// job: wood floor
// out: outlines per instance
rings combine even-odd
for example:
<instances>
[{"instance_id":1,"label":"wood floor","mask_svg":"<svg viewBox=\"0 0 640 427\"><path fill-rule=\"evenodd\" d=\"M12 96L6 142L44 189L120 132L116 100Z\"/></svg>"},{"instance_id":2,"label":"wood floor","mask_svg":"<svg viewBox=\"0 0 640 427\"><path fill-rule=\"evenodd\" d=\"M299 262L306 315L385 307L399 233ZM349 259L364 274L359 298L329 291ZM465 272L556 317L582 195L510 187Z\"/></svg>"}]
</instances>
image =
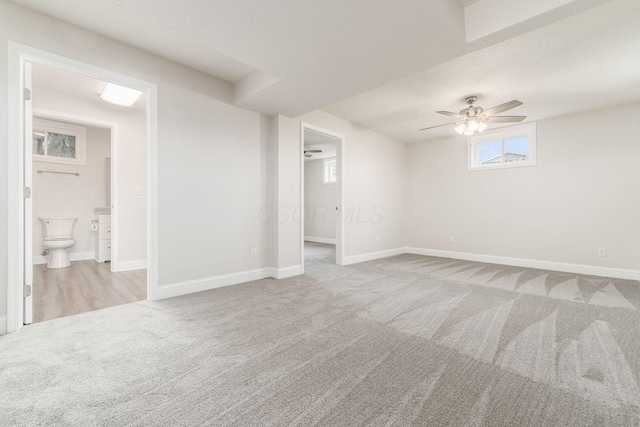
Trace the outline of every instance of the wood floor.
<instances>
[{"instance_id":1,"label":"wood floor","mask_svg":"<svg viewBox=\"0 0 640 427\"><path fill-rule=\"evenodd\" d=\"M110 263L98 263L92 260L72 262L70 267L62 269L49 269L44 265L34 265L33 302L33 319L34 323L133 302L146 299L146 269L114 273L110 273Z\"/></svg>"}]
</instances>

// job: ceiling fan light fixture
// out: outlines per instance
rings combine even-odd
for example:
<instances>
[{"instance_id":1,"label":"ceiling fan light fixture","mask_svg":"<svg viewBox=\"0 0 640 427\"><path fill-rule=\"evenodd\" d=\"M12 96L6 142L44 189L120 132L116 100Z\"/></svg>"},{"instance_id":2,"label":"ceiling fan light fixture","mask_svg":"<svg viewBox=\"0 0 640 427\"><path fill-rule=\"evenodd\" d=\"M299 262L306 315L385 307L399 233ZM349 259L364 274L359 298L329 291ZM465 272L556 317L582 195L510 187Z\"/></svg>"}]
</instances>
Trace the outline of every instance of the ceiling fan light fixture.
<instances>
[{"instance_id":1,"label":"ceiling fan light fixture","mask_svg":"<svg viewBox=\"0 0 640 427\"><path fill-rule=\"evenodd\" d=\"M420 129L420 131L451 125L455 125L455 131L466 136L473 136L476 132L480 133L488 128L489 122L496 123L504 123L519 122L527 118L524 116L497 116L496 114L515 108L523 104L521 101L514 100L486 109L481 106L476 106L472 105L477 101L477 95L465 97L468 107L457 113L449 111L436 111L436 113L456 118L456 122L441 124Z\"/></svg>"}]
</instances>

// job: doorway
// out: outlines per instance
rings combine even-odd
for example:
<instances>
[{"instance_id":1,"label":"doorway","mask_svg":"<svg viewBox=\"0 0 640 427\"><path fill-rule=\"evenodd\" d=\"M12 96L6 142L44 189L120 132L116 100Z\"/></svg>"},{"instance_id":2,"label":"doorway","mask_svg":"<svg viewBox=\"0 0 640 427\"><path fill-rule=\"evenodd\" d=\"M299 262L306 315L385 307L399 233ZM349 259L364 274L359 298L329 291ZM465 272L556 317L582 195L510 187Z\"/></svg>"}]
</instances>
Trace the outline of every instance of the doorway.
<instances>
[{"instance_id":1,"label":"doorway","mask_svg":"<svg viewBox=\"0 0 640 427\"><path fill-rule=\"evenodd\" d=\"M117 187L122 184L146 190L146 171L145 141L133 137L145 133L146 98L142 92L131 106L109 104L97 96L107 87L107 82L44 64L30 62L32 79L33 144L31 154L32 170L31 221L25 221L25 228L31 226L33 262L32 301L32 323L54 319L146 299L146 204L141 190L137 198L124 200ZM131 258L120 261L118 248L121 241L130 252L138 250L132 266ZM136 229L138 233L127 233L120 240L119 229ZM29 162L29 154L25 152L25 162ZM113 157L119 152L124 158ZM62 249L56 249L59 245L68 246ZM120 203L111 203L112 198Z\"/></svg>"},{"instance_id":2,"label":"doorway","mask_svg":"<svg viewBox=\"0 0 640 427\"><path fill-rule=\"evenodd\" d=\"M302 242L301 247L301 263L304 272L305 262L328 262L332 264L342 265L344 249L344 229L342 209L343 205L344 166L344 136L318 127L303 123L301 127L301 151L302 155L301 168L301 204L303 211L301 229Z\"/></svg>"},{"instance_id":3,"label":"doorway","mask_svg":"<svg viewBox=\"0 0 640 427\"><path fill-rule=\"evenodd\" d=\"M33 215L33 175L61 178L78 178L81 172L59 173L72 166L52 163L53 167L34 167L33 144L32 134L34 129L33 117L94 130L110 141L110 167L106 166L108 160L104 157L105 186L108 181L112 191L96 187L84 195L93 198L101 197L102 209L112 209L109 230L115 231L112 257L116 262L95 271L98 283L105 284L104 275L113 271L136 270L141 266L148 266L146 277L142 279L143 298L152 299L157 289L157 162L156 158L157 112L157 87L152 84L16 43L9 42L10 84L9 109L16 116L9 129L10 139L9 156L12 167L9 171L9 253L13 254L8 266L9 273L7 315L7 332L12 332L33 321L34 292L39 292L33 286L33 263L44 256L33 246L34 223L41 220ZM142 200L146 212L145 237L142 245L146 250L146 259L128 263L118 262L118 247L119 211L123 200L118 195L118 127L116 123L100 118L84 116L72 113L34 108L34 96L32 63L39 67L52 67L61 72L76 73L80 79L95 79L138 90L146 96L146 109L141 113L146 125L141 137L146 153L142 156L148 172L144 174L145 184L142 191L134 193ZM94 259L86 260L88 250L78 255L69 254L69 260L80 267L84 263L99 263ZM71 314L105 307L98 304L85 303L85 309L75 310ZM55 272L72 277L72 270L61 268ZM90 228L92 224L85 218L76 226ZM92 281L84 270L82 282ZM92 102L96 103L103 102L96 93ZM111 195L111 206L107 206L107 192ZM94 292L85 287L81 290L86 294ZM72 218L74 214L66 214L61 217ZM77 186L80 180L68 182ZM24 193L12 189L25 188ZM52 128L51 135L59 134ZM52 218L60 218L53 212Z\"/></svg>"}]
</instances>

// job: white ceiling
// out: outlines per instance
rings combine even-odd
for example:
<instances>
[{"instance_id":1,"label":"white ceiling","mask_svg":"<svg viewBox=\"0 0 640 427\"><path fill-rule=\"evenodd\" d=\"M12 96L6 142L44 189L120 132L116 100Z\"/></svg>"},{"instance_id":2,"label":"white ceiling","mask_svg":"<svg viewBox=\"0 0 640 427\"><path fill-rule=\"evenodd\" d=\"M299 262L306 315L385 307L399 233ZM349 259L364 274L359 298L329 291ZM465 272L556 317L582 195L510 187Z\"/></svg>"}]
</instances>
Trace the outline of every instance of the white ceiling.
<instances>
[{"instance_id":1,"label":"white ceiling","mask_svg":"<svg viewBox=\"0 0 640 427\"><path fill-rule=\"evenodd\" d=\"M456 120L434 112L441 110L457 112L465 107L464 96L479 95L478 103L487 108L515 99L525 104L502 115L525 115L529 121L608 106L619 105L640 101L640 0L613 2L471 53L326 107L324 111L380 132L403 142L413 142L445 136L456 135L452 126L423 131L417 129L451 122Z\"/></svg>"},{"instance_id":2,"label":"white ceiling","mask_svg":"<svg viewBox=\"0 0 640 427\"><path fill-rule=\"evenodd\" d=\"M32 77L34 101L37 101L38 93L41 88L66 94L93 102L103 108L116 110L120 112L130 110L145 111L146 99L145 93L141 95L132 107L124 107L108 103L102 100L100 96L106 84L106 82L51 66L37 63L32 63Z\"/></svg>"},{"instance_id":3,"label":"white ceiling","mask_svg":"<svg viewBox=\"0 0 640 427\"><path fill-rule=\"evenodd\" d=\"M237 105L267 114L280 113L293 117L318 108L407 142L449 134L447 130L418 132L418 128L446 122L446 118L429 112L443 109L458 111L464 106L461 98L469 94L480 94L480 103L488 107L516 98L526 103L512 113L526 115L533 119L639 100L637 76L640 70L634 47L640 43L640 0L575 0L556 8L466 44L464 8L483 4L501 14L500 3L532 0L440 0L399 2L386 0L232 0L222 1L192 0L177 2L154 0L12 0L17 3L103 35L181 63L230 82L243 91ZM269 82L250 90L252 81ZM419 116L415 112L424 109L429 111Z\"/></svg>"},{"instance_id":4,"label":"white ceiling","mask_svg":"<svg viewBox=\"0 0 640 427\"><path fill-rule=\"evenodd\" d=\"M304 149L318 149L322 150L322 153L314 153L312 158L305 158L305 161L310 161L336 157L337 145L338 139L330 136L307 129L305 129L304 136Z\"/></svg>"}]
</instances>

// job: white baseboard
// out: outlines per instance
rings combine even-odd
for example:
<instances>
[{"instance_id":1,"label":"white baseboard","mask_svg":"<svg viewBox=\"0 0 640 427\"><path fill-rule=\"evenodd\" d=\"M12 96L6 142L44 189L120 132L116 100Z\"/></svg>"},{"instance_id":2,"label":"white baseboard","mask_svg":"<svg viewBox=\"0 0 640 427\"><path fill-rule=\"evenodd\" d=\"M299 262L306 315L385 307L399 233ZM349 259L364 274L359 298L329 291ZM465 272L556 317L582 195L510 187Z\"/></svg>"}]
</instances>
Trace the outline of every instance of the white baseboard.
<instances>
[{"instance_id":1,"label":"white baseboard","mask_svg":"<svg viewBox=\"0 0 640 427\"><path fill-rule=\"evenodd\" d=\"M640 280L640 271L614 268L549 261L498 256L429 249L421 248L407 247L344 257L343 265L349 265L402 254L404 253L462 260L505 265L539 269L605 277L633 280Z\"/></svg>"},{"instance_id":2,"label":"white baseboard","mask_svg":"<svg viewBox=\"0 0 640 427\"><path fill-rule=\"evenodd\" d=\"M89 252L80 252L70 253L69 256L70 261L77 261L90 260L95 258L95 254L94 250ZM41 264L45 264L49 261L47 256L33 256L33 265Z\"/></svg>"},{"instance_id":3,"label":"white baseboard","mask_svg":"<svg viewBox=\"0 0 640 427\"><path fill-rule=\"evenodd\" d=\"M399 255L406 253L406 248L397 248L393 249L368 253L357 255L347 256L343 258L343 265L348 265L389 257Z\"/></svg>"},{"instance_id":4,"label":"white baseboard","mask_svg":"<svg viewBox=\"0 0 640 427\"><path fill-rule=\"evenodd\" d=\"M555 271L623 279L636 280L640 280L640 272L634 270L630 270L595 266L528 259L524 259L508 257L438 250L408 247L405 253L479 262L505 265Z\"/></svg>"},{"instance_id":5,"label":"white baseboard","mask_svg":"<svg viewBox=\"0 0 640 427\"><path fill-rule=\"evenodd\" d=\"M247 271L187 281L158 287L155 300L165 299L213 289L226 286L234 285L246 282L262 279L267 277L271 277L271 269L256 269Z\"/></svg>"},{"instance_id":6,"label":"white baseboard","mask_svg":"<svg viewBox=\"0 0 640 427\"><path fill-rule=\"evenodd\" d=\"M6 316L0 316L0 335L3 335L7 333L7 320Z\"/></svg>"},{"instance_id":7,"label":"white baseboard","mask_svg":"<svg viewBox=\"0 0 640 427\"><path fill-rule=\"evenodd\" d=\"M315 242L315 243L336 244L336 239L324 238L320 237L316 237L304 236L304 241Z\"/></svg>"},{"instance_id":8,"label":"white baseboard","mask_svg":"<svg viewBox=\"0 0 640 427\"><path fill-rule=\"evenodd\" d=\"M280 279L302 274L302 267L299 265L283 268L264 268L199 279L161 286L157 290L154 299L158 300L175 297L222 287L234 285L270 277Z\"/></svg>"},{"instance_id":9,"label":"white baseboard","mask_svg":"<svg viewBox=\"0 0 640 427\"><path fill-rule=\"evenodd\" d=\"M301 264L296 266L292 266L283 268L271 268L267 269L269 274L270 275L266 277L272 277L278 279L282 279L295 276L302 274L302 268Z\"/></svg>"},{"instance_id":10,"label":"white baseboard","mask_svg":"<svg viewBox=\"0 0 640 427\"><path fill-rule=\"evenodd\" d=\"M121 261L118 263L117 270L119 272L135 270L142 269L146 269L147 267L147 260L136 260L132 261Z\"/></svg>"}]
</instances>

